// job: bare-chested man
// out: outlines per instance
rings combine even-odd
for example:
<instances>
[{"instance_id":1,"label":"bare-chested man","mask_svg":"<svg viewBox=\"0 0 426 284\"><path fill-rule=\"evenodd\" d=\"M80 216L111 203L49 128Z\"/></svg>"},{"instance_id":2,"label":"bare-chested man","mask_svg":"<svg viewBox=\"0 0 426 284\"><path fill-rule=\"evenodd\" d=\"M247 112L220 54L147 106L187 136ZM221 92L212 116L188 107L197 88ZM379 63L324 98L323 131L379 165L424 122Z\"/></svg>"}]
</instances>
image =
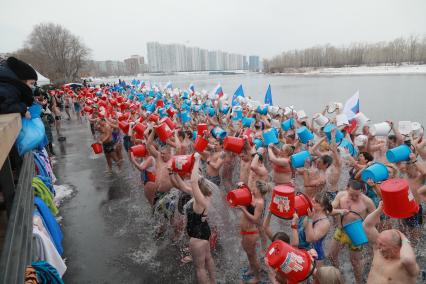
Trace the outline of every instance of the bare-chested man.
<instances>
[{"instance_id":1,"label":"bare-chested man","mask_svg":"<svg viewBox=\"0 0 426 284\"><path fill-rule=\"evenodd\" d=\"M218 186L220 186L221 183L220 170L223 164L225 154L223 151L221 142L213 139L211 139L213 147L212 151L208 152L206 151L202 153L201 154L206 161L207 166L206 167L206 178Z\"/></svg>"},{"instance_id":2,"label":"bare-chested man","mask_svg":"<svg viewBox=\"0 0 426 284\"><path fill-rule=\"evenodd\" d=\"M249 176L250 172L250 168L252 160L250 153L246 152L242 152L240 156L240 176L239 181L240 183L248 185Z\"/></svg>"},{"instance_id":3,"label":"bare-chested man","mask_svg":"<svg viewBox=\"0 0 426 284\"><path fill-rule=\"evenodd\" d=\"M292 171L290 163L290 157L293 153L293 148L291 145L285 144L282 147L282 149L279 149L275 146L271 144L268 148L268 152L269 158L273 171L273 180L276 185L287 185L294 186L292 180Z\"/></svg>"},{"instance_id":4,"label":"bare-chested man","mask_svg":"<svg viewBox=\"0 0 426 284\"><path fill-rule=\"evenodd\" d=\"M409 183L409 199L411 200L414 198L419 205L419 210L417 214L411 217L403 219L402 222L404 226L404 231L409 237L415 248L420 238L421 230L423 223L423 209L421 205L421 196L418 190L425 184L426 176L426 167L424 163L418 160L415 154L411 153L409 162L402 162L397 164L400 170L406 177Z\"/></svg>"},{"instance_id":5,"label":"bare-chested man","mask_svg":"<svg viewBox=\"0 0 426 284\"><path fill-rule=\"evenodd\" d=\"M371 199L361 192L362 184L355 180L350 180L345 191L340 191L332 203L333 209L332 215L340 214L342 217L342 226L346 224L354 221L360 218L360 216L364 219L367 215L375 210L375 205ZM329 256L332 263L335 267L339 268L339 253L343 245L349 245L349 255L355 276L356 283L358 284L362 283L362 271L363 267L361 263L361 253L362 247L354 245L347 234L343 230L341 227L337 227L330 247L330 252Z\"/></svg>"},{"instance_id":6,"label":"bare-chested man","mask_svg":"<svg viewBox=\"0 0 426 284\"><path fill-rule=\"evenodd\" d=\"M109 125L104 118L99 121L99 130L101 134L98 140L98 143L101 143L103 147L103 151L105 155L108 167L108 172L112 174L112 160L113 160L118 163L118 159L115 153L114 144L112 134L112 129Z\"/></svg>"},{"instance_id":7,"label":"bare-chested man","mask_svg":"<svg viewBox=\"0 0 426 284\"><path fill-rule=\"evenodd\" d=\"M373 246L373 252L374 254L370 272L367 280L367 284L383 284L392 283L415 284L419 271L419 267L416 261L416 256L410 242L404 234L397 230L392 229L383 231L379 233L375 226L380 223L380 217L383 212L382 209L384 203L380 202L378 208L367 216L363 224L366 233L370 244Z\"/></svg>"},{"instance_id":8,"label":"bare-chested man","mask_svg":"<svg viewBox=\"0 0 426 284\"><path fill-rule=\"evenodd\" d=\"M315 194L323 190L326 183L326 171L328 167L332 164L333 160L331 156L327 155L323 155L316 161L315 166L310 167L310 160L306 158L305 165L303 171L303 177L304 181L305 193L312 199Z\"/></svg>"}]
</instances>

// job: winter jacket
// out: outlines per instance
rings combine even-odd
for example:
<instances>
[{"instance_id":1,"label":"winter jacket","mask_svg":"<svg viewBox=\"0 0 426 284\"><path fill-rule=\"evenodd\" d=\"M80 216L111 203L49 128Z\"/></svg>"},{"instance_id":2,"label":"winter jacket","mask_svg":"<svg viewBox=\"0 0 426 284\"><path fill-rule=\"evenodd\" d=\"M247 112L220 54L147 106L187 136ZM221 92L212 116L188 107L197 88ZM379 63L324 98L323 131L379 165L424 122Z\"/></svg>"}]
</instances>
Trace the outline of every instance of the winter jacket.
<instances>
[{"instance_id":1,"label":"winter jacket","mask_svg":"<svg viewBox=\"0 0 426 284\"><path fill-rule=\"evenodd\" d=\"M15 113L20 113L23 117L27 111L27 107L31 105L34 101L31 88L26 85L26 84L19 80L15 73L9 68L5 61L0 64L0 114Z\"/></svg>"}]
</instances>

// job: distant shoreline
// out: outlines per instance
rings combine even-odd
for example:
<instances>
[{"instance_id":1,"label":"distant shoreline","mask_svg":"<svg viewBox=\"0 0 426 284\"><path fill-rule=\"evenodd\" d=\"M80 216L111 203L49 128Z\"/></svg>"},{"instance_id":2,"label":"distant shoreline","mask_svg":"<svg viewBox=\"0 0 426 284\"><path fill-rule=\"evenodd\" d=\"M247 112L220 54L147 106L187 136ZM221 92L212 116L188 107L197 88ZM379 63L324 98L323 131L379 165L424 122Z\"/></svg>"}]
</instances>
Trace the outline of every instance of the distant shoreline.
<instances>
[{"instance_id":1,"label":"distant shoreline","mask_svg":"<svg viewBox=\"0 0 426 284\"><path fill-rule=\"evenodd\" d=\"M365 66L349 67L327 68L307 68L295 69L291 71L283 73L264 73L266 74L278 76L298 76L302 75L309 76L326 76L349 75L403 75L416 74L421 75L426 74L426 64L422 65L408 65L392 66L390 65L386 66L382 65L378 66Z\"/></svg>"}]
</instances>

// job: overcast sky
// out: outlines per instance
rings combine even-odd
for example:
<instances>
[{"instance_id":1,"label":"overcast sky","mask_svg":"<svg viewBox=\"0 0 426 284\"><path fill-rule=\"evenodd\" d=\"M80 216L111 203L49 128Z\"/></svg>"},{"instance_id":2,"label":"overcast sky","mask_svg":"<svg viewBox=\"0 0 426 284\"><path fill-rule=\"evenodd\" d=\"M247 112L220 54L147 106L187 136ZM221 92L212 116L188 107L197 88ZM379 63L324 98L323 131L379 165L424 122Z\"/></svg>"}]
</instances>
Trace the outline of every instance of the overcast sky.
<instances>
[{"instance_id":1,"label":"overcast sky","mask_svg":"<svg viewBox=\"0 0 426 284\"><path fill-rule=\"evenodd\" d=\"M0 19L0 52L10 52L22 47L33 26L41 22L54 22L62 25L81 38L92 51L92 58L98 60L122 60L133 54L146 55L146 41L158 41L162 43L179 43L209 49L219 49L224 51L249 55L254 54L269 58L285 50L304 48L319 44L347 45L352 42L373 42L393 39L397 37L415 34L423 36L426 32L426 0L310 0L149 0L121 0L117 1L85 0L40 0L34 1L12 0L1 0L0 5L2 11Z\"/></svg>"}]
</instances>

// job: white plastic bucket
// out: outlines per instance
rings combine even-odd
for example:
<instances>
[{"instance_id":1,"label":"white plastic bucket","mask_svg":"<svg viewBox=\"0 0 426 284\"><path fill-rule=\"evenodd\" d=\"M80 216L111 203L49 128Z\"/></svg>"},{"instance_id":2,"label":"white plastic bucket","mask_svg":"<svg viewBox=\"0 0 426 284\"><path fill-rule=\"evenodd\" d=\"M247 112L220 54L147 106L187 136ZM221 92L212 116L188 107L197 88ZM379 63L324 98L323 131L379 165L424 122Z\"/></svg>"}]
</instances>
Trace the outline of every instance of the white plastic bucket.
<instances>
[{"instance_id":1,"label":"white plastic bucket","mask_svg":"<svg viewBox=\"0 0 426 284\"><path fill-rule=\"evenodd\" d=\"M357 125L357 126L361 128L365 125L371 120L361 112L357 113L354 117L355 121L356 119Z\"/></svg>"},{"instance_id":2,"label":"white plastic bucket","mask_svg":"<svg viewBox=\"0 0 426 284\"><path fill-rule=\"evenodd\" d=\"M347 117L346 114L342 114L344 113L336 115L336 125L339 127L345 125L349 125L349 122Z\"/></svg>"},{"instance_id":3,"label":"white plastic bucket","mask_svg":"<svg viewBox=\"0 0 426 284\"><path fill-rule=\"evenodd\" d=\"M398 126L400 134L405 135L409 135L411 133L412 129L412 125L411 121L399 121L399 125Z\"/></svg>"},{"instance_id":4,"label":"white plastic bucket","mask_svg":"<svg viewBox=\"0 0 426 284\"><path fill-rule=\"evenodd\" d=\"M383 123L378 123L371 126L370 126L369 130L372 136L388 136L390 131L391 131L391 126L386 122L381 122Z\"/></svg>"},{"instance_id":5,"label":"white plastic bucket","mask_svg":"<svg viewBox=\"0 0 426 284\"><path fill-rule=\"evenodd\" d=\"M418 122L412 122L411 124L412 134L414 138L418 138L422 137L424 133L424 129L420 123Z\"/></svg>"},{"instance_id":6,"label":"white plastic bucket","mask_svg":"<svg viewBox=\"0 0 426 284\"><path fill-rule=\"evenodd\" d=\"M307 116L304 110L299 110L298 112L297 110L297 115L298 119L303 119L307 118Z\"/></svg>"},{"instance_id":7,"label":"white plastic bucket","mask_svg":"<svg viewBox=\"0 0 426 284\"><path fill-rule=\"evenodd\" d=\"M268 108L268 112L274 115L278 113L279 109L279 107L277 106L269 106Z\"/></svg>"},{"instance_id":8,"label":"white plastic bucket","mask_svg":"<svg viewBox=\"0 0 426 284\"><path fill-rule=\"evenodd\" d=\"M368 137L365 135L359 135L355 137L354 142L357 147L365 146L368 140Z\"/></svg>"},{"instance_id":9,"label":"white plastic bucket","mask_svg":"<svg viewBox=\"0 0 426 284\"><path fill-rule=\"evenodd\" d=\"M329 119L320 113L316 113L313 118L314 118L315 123L320 127L324 127L329 121Z\"/></svg>"},{"instance_id":10,"label":"white plastic bucket","mask_svg":"<svg viewBox=\"0 0 426 284\"><path fill-rule=\"evenodd\" d=\"M327 107L327 111L328 113L332 113L338 110L340 111L343 110L343 107L342 103L338 102L331 102L333 103L329 103Z\"/></svg>"},{"instance_id":11,"label":"white plastic bucket","mask_svg":"<svg viewBox=\"0 0 426 284\"><path fill-rule=\"evenodd\" d=\"M275 119L272 119L271 121L271 125L276 128L278 129L282 128L281 127L279 120Z\"/></svg>"},{"instance_id":12,"label":"white plastic bucket","mask_svg":"<svg viewBox=\"0 0 426 284\"><path fill-rule=\"evenodd\" d=\"M289 107L285 107L284 111L284 115L287 116L288 116L294 112L294 110L293 109Z\"/></svg>"}]
</instances>

